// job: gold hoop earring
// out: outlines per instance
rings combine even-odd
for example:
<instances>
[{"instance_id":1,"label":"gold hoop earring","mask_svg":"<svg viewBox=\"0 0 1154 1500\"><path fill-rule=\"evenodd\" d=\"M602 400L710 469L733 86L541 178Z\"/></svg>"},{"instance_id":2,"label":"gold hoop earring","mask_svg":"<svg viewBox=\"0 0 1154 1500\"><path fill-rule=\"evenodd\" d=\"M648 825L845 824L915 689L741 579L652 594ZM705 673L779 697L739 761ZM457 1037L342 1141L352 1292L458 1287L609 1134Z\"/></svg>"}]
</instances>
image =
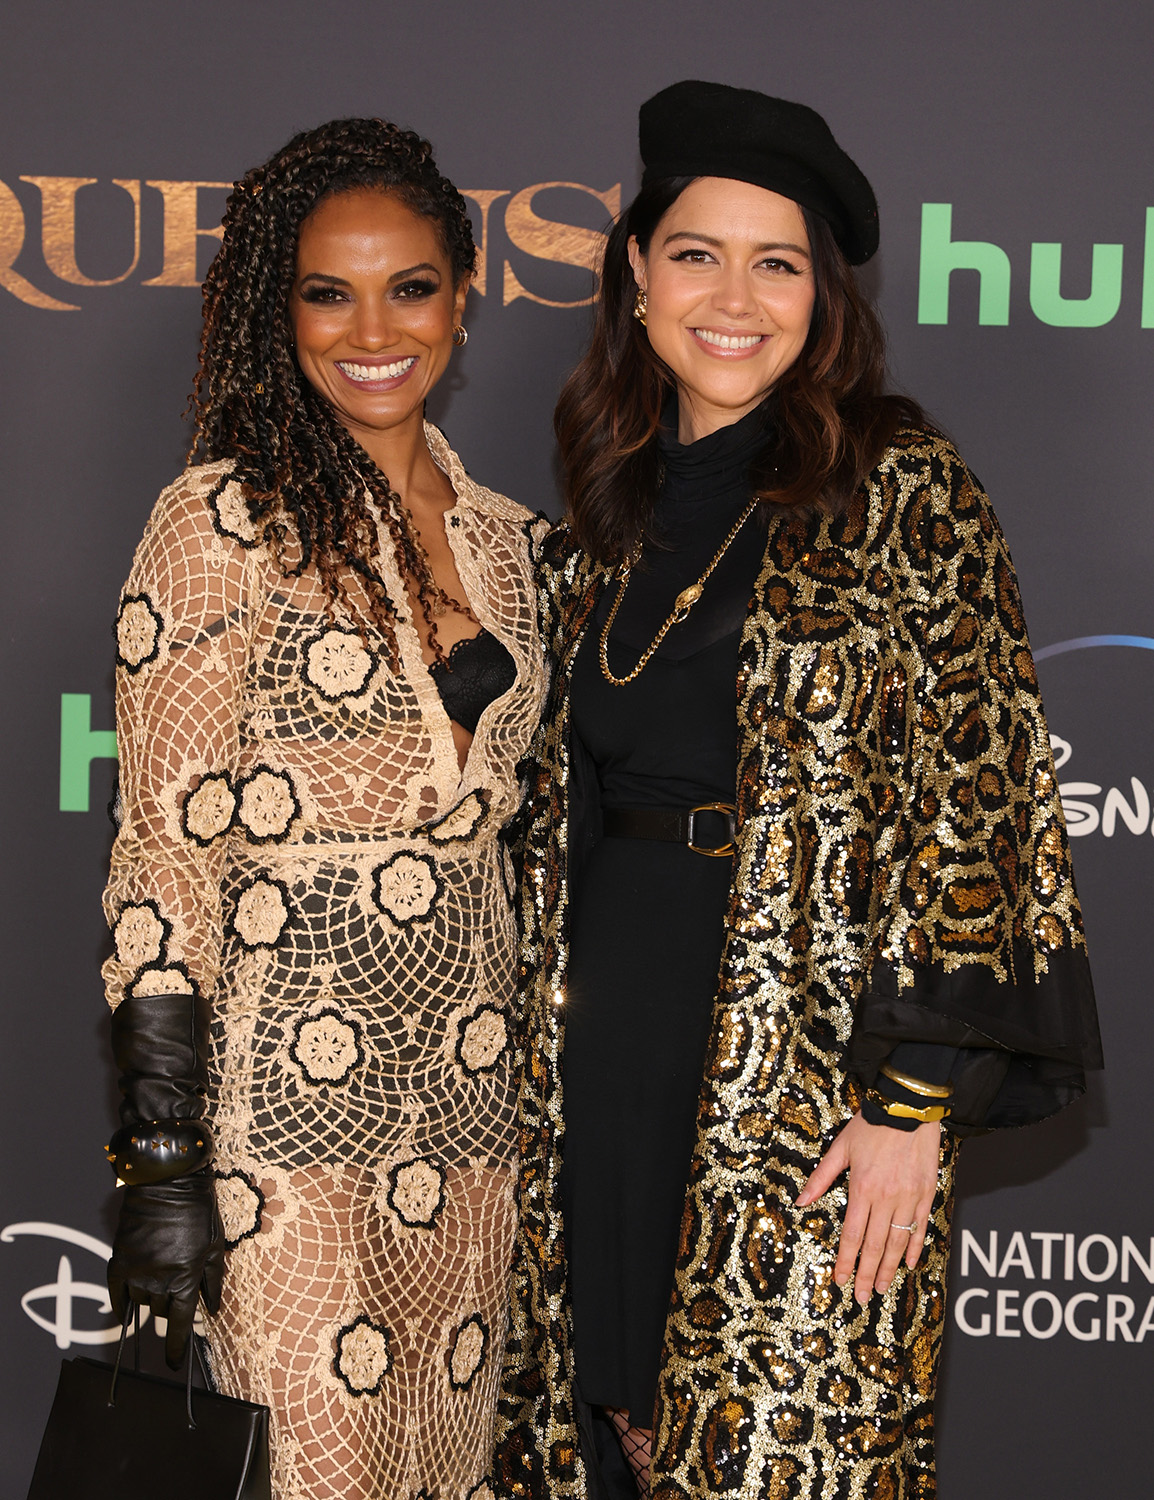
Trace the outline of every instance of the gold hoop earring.
<instances>
[{"instance_id":1,"label":"gold hoop earring","mask_svg":"<svg viewBox=\"0 0 1154 1500\"><path fill-rule=\"evenodd\" d=\"M468 333L463 325L457 325L453 328L452 337L452 341L455 346L462 347L468 342Z\"/></svg>"},{"instance_id":2,"label":"gold hoop earring","mask_svg":"<svg viewBox=\"0 0 1154 1500\"><path fill-rule=\"evenodd\" d=\"M633 315L643 326L647 326L647 295L644 290L638 289L633 310Z\"/></svg>"}]
</instances>

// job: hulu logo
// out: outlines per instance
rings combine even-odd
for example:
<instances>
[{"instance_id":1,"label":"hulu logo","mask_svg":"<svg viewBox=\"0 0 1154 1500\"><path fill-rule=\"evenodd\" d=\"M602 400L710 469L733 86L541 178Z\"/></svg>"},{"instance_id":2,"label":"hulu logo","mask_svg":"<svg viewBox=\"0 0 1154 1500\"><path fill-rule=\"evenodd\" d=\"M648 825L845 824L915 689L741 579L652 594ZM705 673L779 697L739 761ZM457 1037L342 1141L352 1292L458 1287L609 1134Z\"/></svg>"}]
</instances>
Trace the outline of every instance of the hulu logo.
<instances>
[{"instance_id":1,"label":"hulu logo","mask_svg":"<svg viewBox=\"0 0 1154 1500\"><path fill-rule=\"evenodd\" d=\"M91 697L87 694L63 693L61 697L60 738L59 803L60 811L88 812L90 802L90 768L92 760L100 758L117 758L117 743L115 730L92 730L91 725Z\"/></svg>"},{"instance_id":2,"label":"hulu logo","mask_svg":"<svg viewBox=\"0 0 1154 1500\"><path fill-rule=\"evenodd\" d=\"M1008 253L992 242L953 238L952 203L923 203L922 208L918 318L920 324L948 324L951 276L957 271L976 271L979 279L978 324L1004 327L1009 323L1011 265ZM1038 242L1031 245L1029 288L1030 306L1038 320L1053 327L1101 327L1117 316L1122 298L1124 246L1120 244L1093 244L1089 291L1083 296L1069 296L1062 293L1062 244L1055 242ZM1154 208L1146 208L1141 328L1154 328Z\"/></svg>"}]
</instances>

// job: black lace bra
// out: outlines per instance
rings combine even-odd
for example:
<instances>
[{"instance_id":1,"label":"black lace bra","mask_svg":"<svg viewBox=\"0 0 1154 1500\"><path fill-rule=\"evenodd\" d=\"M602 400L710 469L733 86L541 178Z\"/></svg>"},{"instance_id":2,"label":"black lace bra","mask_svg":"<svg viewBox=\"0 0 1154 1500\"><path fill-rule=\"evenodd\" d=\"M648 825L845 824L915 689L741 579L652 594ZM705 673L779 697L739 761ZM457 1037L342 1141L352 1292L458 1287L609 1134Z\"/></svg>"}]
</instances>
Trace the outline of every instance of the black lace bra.
<instances>
[{"instance_id":1,"label":"black lace bra","mask_svg":"<svg viewBox=\"0 0 1154 1500\"><path fill-rule=\"evenodd\" d=\"M484 709L512 687L516 678L516 665L509 651L500 640L483 627L478 635L460 640L452 646L445 661L436 661L428 667L449 718L473 735Z\"/></svg>"}]
</instances>

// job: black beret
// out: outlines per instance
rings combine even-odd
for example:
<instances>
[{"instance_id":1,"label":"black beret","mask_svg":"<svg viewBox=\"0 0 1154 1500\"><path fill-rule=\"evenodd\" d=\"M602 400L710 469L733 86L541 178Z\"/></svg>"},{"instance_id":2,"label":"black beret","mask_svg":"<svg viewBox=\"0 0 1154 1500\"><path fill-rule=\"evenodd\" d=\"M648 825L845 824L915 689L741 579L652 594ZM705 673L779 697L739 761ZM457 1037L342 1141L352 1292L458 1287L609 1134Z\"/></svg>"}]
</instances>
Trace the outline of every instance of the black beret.
<instances>
[{"instance_id":1,"label":"black beret","mask_svg":"<svg viewBox=\"0 0 1154 1500\"><path fill-rule=\"evenodd\" d=\"M687 79L666 88L640 106L640 153L644 164L643 187L661 178L680 176L711 176L742 180L788 197L828 220L838 244L850 264L863 264L877 251L879 234L877 203L870 184L848 155L837 144L823 117L806 106L745 89Z\"/></svg>"}]
</instances>

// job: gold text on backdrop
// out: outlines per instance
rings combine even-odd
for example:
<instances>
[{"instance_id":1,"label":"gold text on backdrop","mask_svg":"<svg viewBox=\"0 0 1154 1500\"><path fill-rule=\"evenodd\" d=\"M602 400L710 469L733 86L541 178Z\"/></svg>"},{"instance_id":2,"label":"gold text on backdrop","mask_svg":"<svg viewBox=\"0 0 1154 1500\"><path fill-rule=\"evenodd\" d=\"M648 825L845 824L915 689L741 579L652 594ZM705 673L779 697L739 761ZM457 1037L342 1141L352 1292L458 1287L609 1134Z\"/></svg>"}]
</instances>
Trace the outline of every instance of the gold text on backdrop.
<instances>
[{"instance_id":1,"label":"gold text on backdrop","mask_svg":"<svg viewBox=\"0 0 1154 1500\"><path fill-rule=\"evenodd\" d=\"M54 311L79 310L78 304L56 298L33 283L39 267L29 261L34 245L36 212L39 207L40 249L45 272L66 285L97 289L126 282L139 271L143 254L146 269L160 260L160 271L139 282L146 287L198 287L203 271L202 241L221 238L219 218L230 183L212 181L113 179L108 183L92 177L23 175L18 180L37 188L41 202L23 201L14 188L0 180L0 287L31 307ZM531 259L593 271L605 240L602 230L543 215L534 206L538 194L559 190L592 198L602 207L606 222L620 213L621 184L602 191L576 182L546 181L515 190L474 189L463 193L479 209L479 256L476 289L481 296L489 291L490 239L494 205L501 204L500 220L510 247ZM132 209L131 258L126 270L96 278L80 268L96 255L115 252L81 230L78 252L77 201L81 191L112 187L126 195ZM552 308L582 307L593 300L592 295L565 300L539 294L525 285L510 259L502 257L502 305L521 298ZM155 211L155 193L160 197L160 215Z\"/></svg>"}]
</instances>

